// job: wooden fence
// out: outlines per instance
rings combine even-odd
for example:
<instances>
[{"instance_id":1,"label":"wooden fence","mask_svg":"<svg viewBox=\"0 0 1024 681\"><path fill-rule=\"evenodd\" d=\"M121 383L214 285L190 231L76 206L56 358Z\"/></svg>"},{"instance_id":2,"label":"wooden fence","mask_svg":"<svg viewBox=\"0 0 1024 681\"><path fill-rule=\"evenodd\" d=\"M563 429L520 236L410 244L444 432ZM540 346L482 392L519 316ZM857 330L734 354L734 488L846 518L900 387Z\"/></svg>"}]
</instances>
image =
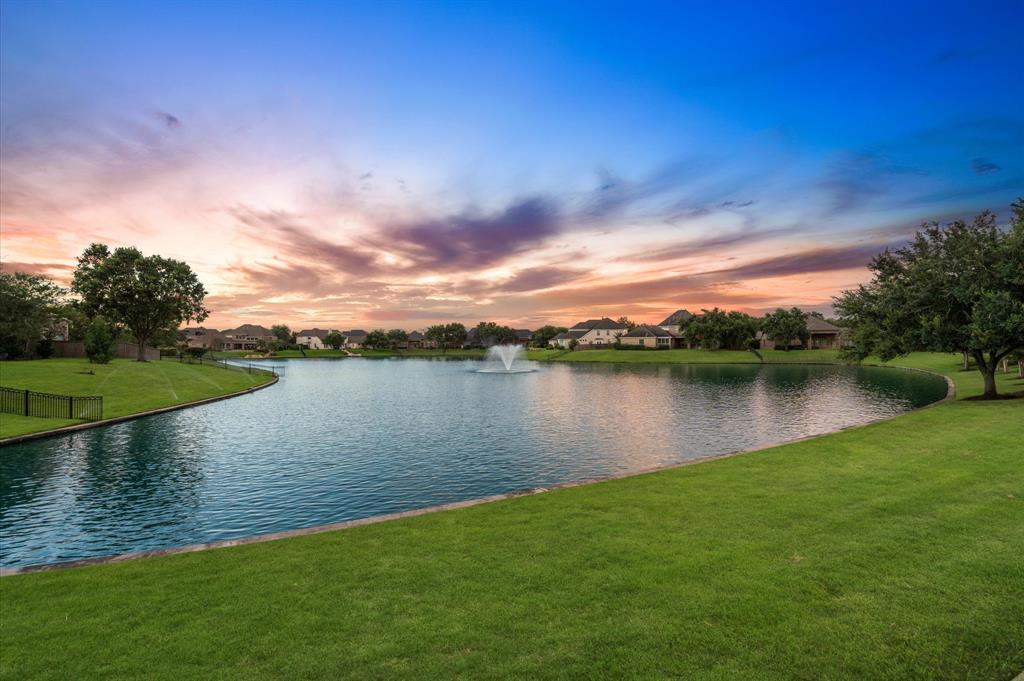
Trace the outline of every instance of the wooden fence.
<instances>
[{"instance_id":1,"label":"wooden fence","mask_svg":"<svg viewBox=\"0 0 1024 681\"><path fill-rule=\"evenodd\" d=\"M77 358L86 357L84 342L80 341L58 341L53 343L54 351L54 357ZM138 344L126 342L117 342L115 346L114 356L123 359L137 359L138 351ZM145 357L147 361L155 361L160 360L160 352L157 348L147 347L145 351Z\"/></svg>"}]
</instances>

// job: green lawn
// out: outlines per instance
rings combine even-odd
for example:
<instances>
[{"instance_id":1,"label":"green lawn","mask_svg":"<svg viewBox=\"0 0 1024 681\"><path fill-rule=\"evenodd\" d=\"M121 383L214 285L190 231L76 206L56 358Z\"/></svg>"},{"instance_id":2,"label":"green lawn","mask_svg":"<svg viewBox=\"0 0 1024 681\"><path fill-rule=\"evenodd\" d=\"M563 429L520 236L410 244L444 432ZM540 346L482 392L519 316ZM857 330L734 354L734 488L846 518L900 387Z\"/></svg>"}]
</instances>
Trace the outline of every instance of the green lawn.
<instances>
[{"instance_id":1,"label":"green lawn","mask_svg":"<svg viewBox=\"0 0 1024 681\"><path fill-rule=\"evenodd\" d=\"M114 360L107 365L91 364L86 359L50 359L42 360L0 362L0 386L75 396L100 395L104 397L104 418L111 418L234 392L264 383L273 377L264 373L252 374L210 366L191 365L169 360L142 363L131 360ZM66 419L48 419L7 414L0 414L0 439L77 423Z\"/></svg>"},{"instance_id":2,"label":"green lawn","mask_svg":"<svg viewBox=\"0 0 1024 681\"><path fill-rule=\"evenodd\" d=\"M474 679L480 678L891 679L1011 679L1024 665L1024 400L985 402L959 400L841 433L702 464L437 514L276 542L0 579L0 674L3 678ZM905 363L945 371L959 382L961 398L977 394L980 381L957 370L956 357L916 355ZM1024 389L1014 373L999 377L1004 392Z\"/></svg>"}]
</instances>

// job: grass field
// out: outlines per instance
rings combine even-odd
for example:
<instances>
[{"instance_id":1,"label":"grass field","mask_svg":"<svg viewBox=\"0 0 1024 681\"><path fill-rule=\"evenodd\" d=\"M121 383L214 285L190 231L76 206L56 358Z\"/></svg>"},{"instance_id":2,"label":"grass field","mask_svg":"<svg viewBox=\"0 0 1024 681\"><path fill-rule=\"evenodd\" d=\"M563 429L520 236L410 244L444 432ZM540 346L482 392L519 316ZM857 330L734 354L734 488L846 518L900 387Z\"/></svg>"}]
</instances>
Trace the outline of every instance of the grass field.
<instances>
[{"instance_id":1,"label":"grass field","mask_svg":"<svg viewBox=\"0 0 1024 681\"><path fill-rule=\"evenodd\" d=\"M1024 668L1024 400L985 402L958 400L860 428L732 458L464 509L277 542L0 579L0 675L4 678L239 678L393 678L1010 679ZM915 355L905 363L954 376L962 399L979 393L978 372L962 373L953 356ZM998 377L1005 393L1024 388L1014 373Z\"/></svg>"},{"instance_id":2,"label":"grass field","mask_svg":"<svg viewBox=\"0 0 1024 681\"><path fill-rule=\"evenodd\" d=\"M86 359L50 359L42 360L0 362L0 386L66 395L102 395L104 399L104 418L111 418L235 392L267 382L273 377L265 374L251 374L210 366L189 365L170 360L141 363L131 360L114 360L107 365L91 364ZM47 430L76 423L66 419L48 419L0 413L0 438Z\"/></svg>"}]
</instances>

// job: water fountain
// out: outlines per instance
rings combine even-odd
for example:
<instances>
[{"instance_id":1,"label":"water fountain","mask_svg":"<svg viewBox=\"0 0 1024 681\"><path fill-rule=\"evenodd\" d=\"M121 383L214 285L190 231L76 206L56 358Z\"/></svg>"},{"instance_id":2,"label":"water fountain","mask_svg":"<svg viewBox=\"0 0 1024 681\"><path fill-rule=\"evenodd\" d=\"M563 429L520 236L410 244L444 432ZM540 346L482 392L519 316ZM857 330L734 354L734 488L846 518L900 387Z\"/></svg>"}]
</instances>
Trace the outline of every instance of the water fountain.
<instances>
[{"instance_id":1,"label":"water fountain","mask_svg":"<svg viewBox=\"0 0 1024 681\"><path fill-rule=\"evenodd\" d=\"M516 361L523 353L523 347L519 345L513 345L496 345L488 348L487 355L487 359L491 366L478 371L481 373L523 373L533 371L534 369L520 366L516 367Z\"/></svg>"}]
</instances>

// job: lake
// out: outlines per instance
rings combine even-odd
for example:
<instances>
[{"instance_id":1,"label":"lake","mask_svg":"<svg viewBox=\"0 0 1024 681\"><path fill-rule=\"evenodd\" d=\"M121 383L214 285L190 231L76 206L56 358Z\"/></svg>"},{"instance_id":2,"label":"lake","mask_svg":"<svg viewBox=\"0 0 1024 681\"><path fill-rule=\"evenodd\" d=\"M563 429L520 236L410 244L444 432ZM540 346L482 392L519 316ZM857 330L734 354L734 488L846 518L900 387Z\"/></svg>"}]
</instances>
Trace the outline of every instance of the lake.
<instances>
[{"instance_id":1,"label":"lake","mask_svg":"<svg viewBox=\"0 0 1024 681\"><path fill-rule=\"evenodd\" d=\"M888 417L945 397L946 381L933 375L885 368L803 365L699 365L531 364L537 371L510 375L477 372L485 363L471 360L356 358L290 361L279 384L243 397L0 449L0 565L11 567L222 540L359 518L514 491L668 466L707 456L768 445Z\"/></svg>"}]
</instances>

